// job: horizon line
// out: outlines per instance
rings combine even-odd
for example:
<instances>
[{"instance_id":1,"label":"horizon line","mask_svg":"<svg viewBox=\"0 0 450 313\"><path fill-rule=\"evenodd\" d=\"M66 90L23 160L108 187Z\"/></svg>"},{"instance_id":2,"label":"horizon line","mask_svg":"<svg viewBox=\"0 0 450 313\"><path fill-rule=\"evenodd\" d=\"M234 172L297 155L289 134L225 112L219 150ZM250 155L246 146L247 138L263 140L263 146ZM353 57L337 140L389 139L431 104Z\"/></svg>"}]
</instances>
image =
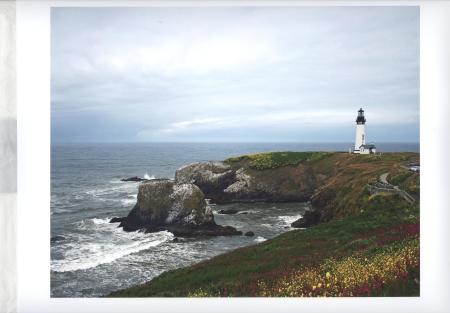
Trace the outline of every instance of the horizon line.
<instances>
[{"instance_id":1,"label":"horizon line","mask_svg":"<svg viewBox=\"0 0 450 313\"><path fill-rule=\"evenodd\" d=\"M155 143L168 144L166 143L175 144L190 144L209 143L218 144L216 143L241 144L355 144L351 141L56 141L51 143L51 145L56 144L122 144L126 143L129 144L133 143L137 144L142 143ZM420 141L381 141L372 143L376 144L387 144L385 143L394 144L420 144Z\"/></svg>"}]
</instances>

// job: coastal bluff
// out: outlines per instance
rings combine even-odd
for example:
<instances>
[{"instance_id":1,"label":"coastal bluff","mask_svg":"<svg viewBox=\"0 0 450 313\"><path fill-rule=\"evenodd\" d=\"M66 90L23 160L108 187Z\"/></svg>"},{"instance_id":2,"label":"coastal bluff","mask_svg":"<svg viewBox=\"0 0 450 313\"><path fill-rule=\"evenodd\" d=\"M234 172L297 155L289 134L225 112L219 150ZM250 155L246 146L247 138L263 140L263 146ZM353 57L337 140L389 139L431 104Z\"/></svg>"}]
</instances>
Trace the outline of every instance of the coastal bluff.
<instances>
[{"instance_id":1,"label":"coastal bluff","mask_svg":"<svg viewBox=\"0 0 450 313\"><path fill-rule=\"evenodd\" d=\"M302 218L292 223L292 227L305 228L319 223L360 213L366 204L369 194L368 185L376 181L381 174L385 173L403 188L419 198L417 187L419 183L419 175L408 170L408 164L418 163L420 158L419 153L390 153L366 155L358 155L341 152L273 152L252 154L229 158L220 162L203 162L187 165L177 170L175 176L175 181L179 183L189 183L194 184L200 188L211 202L221 204L229 203L262 202L310 202L310 210L305 212Z\"/></svg>"},{"instance_id":2,"label":"coastal bluff","mask_svg":"<svg viewBox=\"0 0 450 313\"><path fill-rule=\"evenodd\" d=\"M271 152L234 157L222 161L193 163L182 167L176 171L174 180L162 179L149 180L141 183L136 204L127 217L114 220L121 222L120 226L127 231L142 229L149 231L169 230L177 236L188 235L235 235L241 233L231 227L217 225L214 221L214 217L206 199L216 204L259 202L311 202L310 210L305 212L304 216L290 225L294 227L304 228L323 222L356 214L362 210L368 194L367 185L377 179L380 174L387 173L392 177L408 173L407 164L419 161L419 153L390 153L374 155L359 155L335 152ZM414 188L418 175L411 174L406 181L408 187Z\"/></svg>"}]
</instances>

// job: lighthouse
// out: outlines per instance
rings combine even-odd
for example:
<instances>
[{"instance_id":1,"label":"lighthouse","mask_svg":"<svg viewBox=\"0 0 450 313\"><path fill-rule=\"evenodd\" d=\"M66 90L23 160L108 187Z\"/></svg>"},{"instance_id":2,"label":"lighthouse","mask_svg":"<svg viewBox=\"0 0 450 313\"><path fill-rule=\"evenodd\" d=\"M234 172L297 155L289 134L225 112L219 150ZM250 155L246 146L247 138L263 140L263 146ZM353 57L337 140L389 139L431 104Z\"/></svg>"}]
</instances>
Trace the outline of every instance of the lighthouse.
<instances>
[{"instance_id":1,"label":"lighthouse","mask_svg":"<svg viewBox=\"0 0 450 313\"><path fill-rule=\"evenodd\" d=\"M356 118L356 130L355 145L353 153L362 154L366 154L375 153L376 149L375 145L371 144L366 145L366 141L365 126L366 120L364 115L364 111L361 107Z\"/></svg>"}]
</instances>

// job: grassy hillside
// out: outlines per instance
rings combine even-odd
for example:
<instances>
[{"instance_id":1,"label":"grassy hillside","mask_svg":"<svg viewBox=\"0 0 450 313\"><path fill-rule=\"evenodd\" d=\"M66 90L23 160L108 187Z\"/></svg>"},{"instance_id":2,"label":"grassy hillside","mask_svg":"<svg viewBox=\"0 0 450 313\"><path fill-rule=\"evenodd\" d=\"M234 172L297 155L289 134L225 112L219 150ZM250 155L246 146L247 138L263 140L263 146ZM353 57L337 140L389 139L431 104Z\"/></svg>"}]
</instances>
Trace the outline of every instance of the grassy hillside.
<instances>
[{"instance_id":1,"label":"grassy hillside","mask_svg":"<svg viewBox=\"0 0 450 313\"><path fill-rule=\"evenodd\" d=\"M345 153L311 152L272 152L247 155L231 158L226 160L232 167L237 168L241 167L246 168L249 173L259 181L267 181L267 179L274 181L282 181L289 171L290 176L305 176L308 169L315 174L316 183L318 187L311 198L314 209L321 212L321 220L325 221L357 214L363 209L365 199L367 195L366 187L368 183L377 180L382 173L389 173L389 179L394 178L393 185L399 185L418 199L420 192L420 178L418 173L413 173L407 169L407 164L419 162L419 153L388 153L373 155L360 155Z\"/></svg>"},{"instance_id":2,"label":"grassy hillside","mask_svg":"<svg viewBox=\"0 0 450 313\"><path fill-rule=\"evenodd\" d=\"M289 153L285 155L246 156L227 160L232 164L248 165L253 161L258 160L253 170L262 171L285 166L295 166L309 162L323 179L323 186L318 189L313 197L313 204L328 214L328 221L304 230L294 230L262 243L238 249L192 266L166 272L146 284L115 292L110 297L210 296L413 296L419 296L419 232L420 226L419 201L411 205L398 195L382 194L371 196L367 193L366 184L385 172L390 173L388 179L405 188L413 188L418 196L420 188L419 175L407 171L404 165L418 158L418 154L387 154L379 156L356 156L343 153L317 154L312 155Z\"/></svg>"},{"instance_id":3,"label":"grassy hillside","mask_svg":"<svg viewBox=\"0 0 450 313\"><path fill-rule=\"evenodd\" d=\"M323 152L273 152L269 153L262 153L246 155L241 156L237 157L228 158L225 162L232 163L243 161L247 161L249 167L253 169L260 170L272 169L290 165L294 166L299 164L303 162L313 162L321 159L327 156L331 155L331 153Z\"/></svg>"}]
</instances>

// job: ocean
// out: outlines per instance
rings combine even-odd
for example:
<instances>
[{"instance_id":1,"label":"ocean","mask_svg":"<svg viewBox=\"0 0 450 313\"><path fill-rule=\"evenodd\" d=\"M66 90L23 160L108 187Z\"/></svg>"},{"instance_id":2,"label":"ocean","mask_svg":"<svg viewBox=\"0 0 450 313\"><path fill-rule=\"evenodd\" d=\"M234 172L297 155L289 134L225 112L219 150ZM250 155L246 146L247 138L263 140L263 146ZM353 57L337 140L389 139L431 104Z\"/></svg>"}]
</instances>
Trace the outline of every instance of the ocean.
<instances>
[{"instance_id":1,"label":"ocean","mask_svg":"<svg viewBox=\"0 0 450 313\"><path fill-rule=\"evenodd\" d=\"M50 268L52 297L99 297L116 290L143 283L168 270L190 265L236 248L264 241L291 229L290 224L301 216L308 207L309 203L291 203L275 204L271 203L211 205L218 224L230 225L244 232L253 230L255 237L238 236L173 240L174 236L167 231L148 234L137 232L128 233L108 221L113 217L126 216L135 204L139 182L121 182L120 179L135 176L150 178L174 178L175 170L181 166L195 162L218 160L249 153L276 151L348 151L353 143L132 143L90 144L53 144L51 148L51 240L51 261ZM377 143L377 150L381 152L419 152L419 143ZM216 214L219 209L237 208L241 214L231 215Z\"/></svg>"}]
</instances>

